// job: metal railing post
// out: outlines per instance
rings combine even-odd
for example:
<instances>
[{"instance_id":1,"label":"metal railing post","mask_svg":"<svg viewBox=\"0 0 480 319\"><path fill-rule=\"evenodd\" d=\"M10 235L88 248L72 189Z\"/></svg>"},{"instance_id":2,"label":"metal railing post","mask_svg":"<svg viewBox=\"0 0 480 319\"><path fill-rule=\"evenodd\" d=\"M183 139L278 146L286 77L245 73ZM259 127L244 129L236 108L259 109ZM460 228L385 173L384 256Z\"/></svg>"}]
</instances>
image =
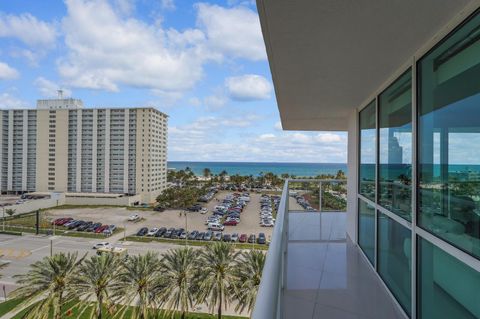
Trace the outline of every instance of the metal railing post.
<instances>
[{"instance_id":1,"label":"metal railing post","mask_svg":"<svg viewBox=\"0 0 480 319\"><path fill-rule=\"evenodd\" d=\"M320 181L319 184L319 212L322 212L322 181Z\"/></svg>"}]
</instances>

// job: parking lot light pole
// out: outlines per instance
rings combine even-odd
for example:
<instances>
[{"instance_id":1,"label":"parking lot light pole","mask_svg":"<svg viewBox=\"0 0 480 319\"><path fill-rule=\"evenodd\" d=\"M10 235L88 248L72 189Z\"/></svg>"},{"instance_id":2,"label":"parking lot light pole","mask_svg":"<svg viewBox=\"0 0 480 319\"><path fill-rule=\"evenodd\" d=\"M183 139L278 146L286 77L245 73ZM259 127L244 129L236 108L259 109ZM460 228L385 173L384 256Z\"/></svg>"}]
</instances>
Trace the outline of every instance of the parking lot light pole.
<instances>
[{"instance_id":1,"label":"parking lot light pole","mask_svg":"<svg viewBox=\"0 0 480 319\"><path fill-rule=\"evenodd\" d=\"M186 210L184 211L185 217L185 230L186 234L185 239L185 245L186 247L188 243L187 238L188 240L188 223L187 212Z\"/></svg>"},{"instance_id":2,"label":"parking lot light pole","mask_svg":"<svg viewBox=\"0 0 480 319\"><path fill-rule=\"evenodd\" d=\"M3 207L3 230L5 233L5 207Z\"/></svg>"}]
</instances>

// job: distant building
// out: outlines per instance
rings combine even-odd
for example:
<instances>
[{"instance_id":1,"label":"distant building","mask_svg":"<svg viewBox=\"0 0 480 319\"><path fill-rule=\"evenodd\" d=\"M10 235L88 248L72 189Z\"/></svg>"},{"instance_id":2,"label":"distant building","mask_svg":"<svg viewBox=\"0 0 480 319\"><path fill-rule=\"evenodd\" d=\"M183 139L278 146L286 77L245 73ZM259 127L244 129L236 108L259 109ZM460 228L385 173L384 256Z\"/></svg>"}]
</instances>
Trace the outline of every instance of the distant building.
<instances>
[{"instance_id":1,"label":"distant building","mask_svg":"<svg viewBox=\"0 0 480 319\"><path fill-rule=\"evenodd\" d=\"M37 100L37 109L0 110L1 117L0 126L0 156L2 160L0 164L0 185L2 193L47 192L136 194L141 195L142 202L153 202L166 185L167 157L167 115L151 107L139 108L83 108L83 101L78 99L64 98L60 95L58 99Z\"/></svg>"}]
</instances>

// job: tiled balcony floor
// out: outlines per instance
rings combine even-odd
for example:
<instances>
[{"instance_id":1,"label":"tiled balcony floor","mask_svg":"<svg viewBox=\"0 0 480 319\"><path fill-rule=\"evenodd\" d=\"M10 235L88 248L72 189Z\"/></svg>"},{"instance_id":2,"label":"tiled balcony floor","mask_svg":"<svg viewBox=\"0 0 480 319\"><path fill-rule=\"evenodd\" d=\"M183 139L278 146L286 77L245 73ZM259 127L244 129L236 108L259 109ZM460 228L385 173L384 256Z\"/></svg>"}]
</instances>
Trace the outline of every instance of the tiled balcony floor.
<instances>
[{"instance_id":1,"label":"tiled balcony floor","mask_svg":"<svg viewBox=\"0 0 480 319\"><path fill-rule=\"evenodd\" d=\"M345 230L346 213L310 213L290 212L289 217L289 238L287 260L287 284L284 296L284 307L285 318L302 319L306 318L351 319L391 319L404 318L403 314L397 308L386 290L356 246L346 237Z\"/></svg>"}]
</instances>

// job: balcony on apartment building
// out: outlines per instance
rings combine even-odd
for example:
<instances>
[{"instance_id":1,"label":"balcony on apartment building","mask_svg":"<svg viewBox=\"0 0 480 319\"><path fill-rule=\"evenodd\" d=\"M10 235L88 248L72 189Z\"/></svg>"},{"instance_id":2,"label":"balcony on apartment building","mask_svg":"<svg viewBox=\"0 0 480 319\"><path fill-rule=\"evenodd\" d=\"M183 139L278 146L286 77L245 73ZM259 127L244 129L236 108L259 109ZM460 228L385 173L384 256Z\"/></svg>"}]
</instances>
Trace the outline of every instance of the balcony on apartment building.
<instances>
[{"instance_id":1,"label":"balcony on apartment building","mask_svg":"<svg viewBox=\"0 0 480 319\"><path fill-rule=\"evenodd\" d=\"M336 181L322 181L322 191L312 191L311 181L289 181L285 186L259 292L253 314L253 319L310 318L406 318L422 319L480 318L480 171L480 30L480 0L404 0L400 1L256 0L283 130L348 132L347 161L348 167L346 211L327 211L331 197ZM299 209L295 191L308 199L317 211Z\"/></svg>"},{"instance_id":2,"label":"balcony on apartment building","mask_svg":"<svg viewBox=\"0 0 480 319\"><path fill-rule=\"evenodd\" d=\"M261 284L252 318L272 319L277 318L328 318L332 319L365 318L393 319L406 317L401 308L392 297L359 247L355 245L346 233L347 211L338 211L338 208L346 205L346 180L289 180L284 186L278 210L275 229L273 233Z\"/></svg>"}]
</instances>

